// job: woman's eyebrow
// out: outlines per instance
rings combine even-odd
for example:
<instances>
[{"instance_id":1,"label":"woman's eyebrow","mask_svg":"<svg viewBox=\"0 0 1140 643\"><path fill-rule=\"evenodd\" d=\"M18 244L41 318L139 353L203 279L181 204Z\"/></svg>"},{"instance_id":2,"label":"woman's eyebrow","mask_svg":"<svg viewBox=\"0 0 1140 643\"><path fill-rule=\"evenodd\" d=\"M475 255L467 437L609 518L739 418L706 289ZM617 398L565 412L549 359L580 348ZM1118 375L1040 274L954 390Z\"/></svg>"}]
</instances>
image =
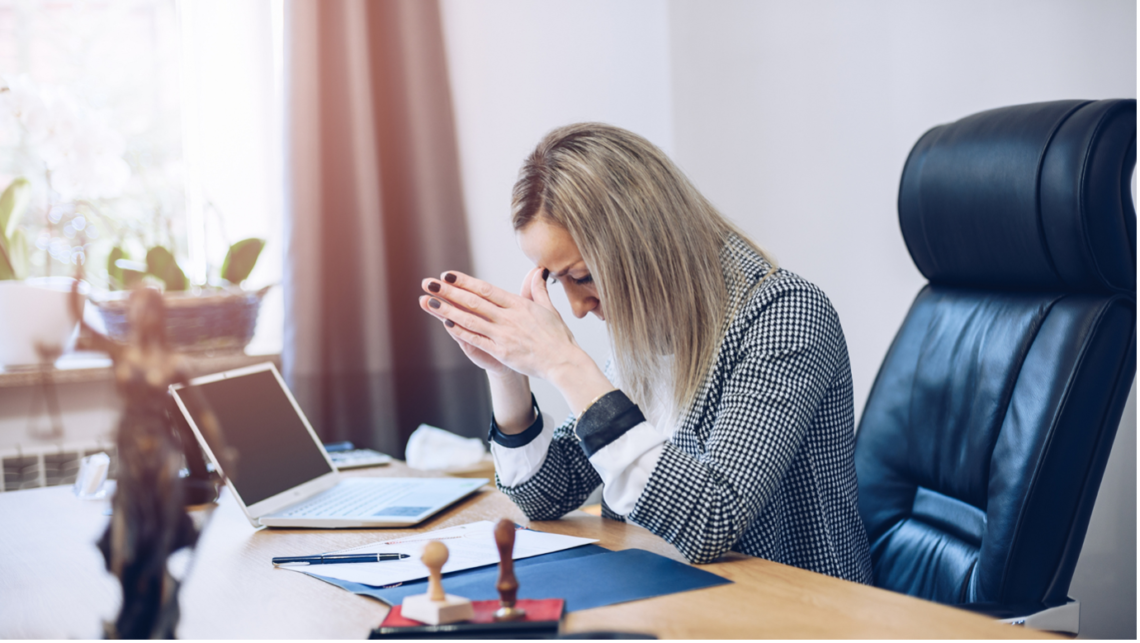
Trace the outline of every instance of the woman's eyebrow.
<instances>
[{"instance_id":1,"label":"woman's eyebrow","mask_svg":"<svg viewBox=\"0 0 1140 643\"><path fill-rule=\"evenodd\" d=\"M551 275L552 277L559 278L565 275L575 268L582 261L580 260L572 264L561 271L557 272L552 272Z\"/></svg>"}]
</instances>

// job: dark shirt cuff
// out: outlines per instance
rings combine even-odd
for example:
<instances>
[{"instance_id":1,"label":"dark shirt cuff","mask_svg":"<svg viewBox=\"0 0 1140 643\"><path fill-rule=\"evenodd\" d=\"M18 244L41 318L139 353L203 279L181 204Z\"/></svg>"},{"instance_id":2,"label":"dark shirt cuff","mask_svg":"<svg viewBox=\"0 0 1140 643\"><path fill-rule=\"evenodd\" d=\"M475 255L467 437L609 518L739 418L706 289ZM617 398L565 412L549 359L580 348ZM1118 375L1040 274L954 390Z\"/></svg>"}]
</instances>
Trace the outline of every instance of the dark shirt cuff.
<instances>
[{"instance_id":1,"label":"dark shirt cuff","mask_svg":"<svg viewBox=\"0 0 1140 643\"><path fill-rule=\"evenodd\" d=\"M524 431L518 434L509 435L502 432L498 426L493 414L487 439L507 448L517 448L527 445L539 436L543 429L542 415L532 392L532 407L536 416L535 421Z\"/></svg>"},{"instance_id":2,"label":"dark shirt cuff","mask_svg":"<svg viewBox=\"0 0 1140 643\"><path fill-rule=\"evenodd\" d=\"M611 443L636 425L645 422L645 417L637 406L620 389L608 393L594 403L579 417L575 430L585 454L589 457Z\"/></svg>"}]
</instances>

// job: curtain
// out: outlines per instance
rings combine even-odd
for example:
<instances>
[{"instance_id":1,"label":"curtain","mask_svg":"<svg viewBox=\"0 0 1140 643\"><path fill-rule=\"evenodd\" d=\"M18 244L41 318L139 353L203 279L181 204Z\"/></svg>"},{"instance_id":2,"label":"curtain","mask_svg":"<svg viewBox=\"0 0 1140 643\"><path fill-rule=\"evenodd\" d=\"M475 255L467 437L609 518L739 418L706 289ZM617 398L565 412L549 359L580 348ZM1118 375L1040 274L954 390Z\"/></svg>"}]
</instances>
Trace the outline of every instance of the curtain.
<instances>
[{"instance_id":1,"label":"curtain","mask_svg":"<svg viewBox=\"0 0 1140 643\"><path fill-rule=\"evenodd\" d=\"M491 411L485 378L437 323L419 309L420 280L451 268L469 272L471 265L438 0L291 0L286 4L287 246L285 273L286 323L283 362L288 383L323 441L349 440L402 458L408 436L422 422L468 436L485 436Z\"/></svg>"}]
</instances>

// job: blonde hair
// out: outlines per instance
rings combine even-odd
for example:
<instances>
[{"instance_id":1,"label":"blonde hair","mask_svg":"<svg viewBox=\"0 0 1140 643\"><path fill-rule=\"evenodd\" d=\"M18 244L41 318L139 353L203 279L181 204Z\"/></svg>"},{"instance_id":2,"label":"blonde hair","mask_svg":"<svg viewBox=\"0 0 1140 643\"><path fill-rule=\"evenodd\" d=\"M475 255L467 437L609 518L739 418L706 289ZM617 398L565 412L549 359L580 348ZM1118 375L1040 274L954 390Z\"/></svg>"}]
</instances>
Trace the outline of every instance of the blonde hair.
<instances>
[{"instance_id":1,"label":"blonde hair","mask_svg":"<svg viewBox=\"0 0 1140 643\"><path fill-rule=\"evenodd\" d=\"M638 404L653 403L667 365L666 356L673 355L671 401L678 414L693 401L716 355L725 321L742 303L732 299L726 281L744 278L739 259L731 261L726 275L719 257L729 235L735 233L766 259L775 271L775 263L738 228L719 213L662 151L645 139L627 130L600 123L581 123L558 128L548 134L525 161L512 194L512 225L519 231L538 218L567 229L593 276L605 314L616 366L626 393Z\"/></svg>"}]
</instances>

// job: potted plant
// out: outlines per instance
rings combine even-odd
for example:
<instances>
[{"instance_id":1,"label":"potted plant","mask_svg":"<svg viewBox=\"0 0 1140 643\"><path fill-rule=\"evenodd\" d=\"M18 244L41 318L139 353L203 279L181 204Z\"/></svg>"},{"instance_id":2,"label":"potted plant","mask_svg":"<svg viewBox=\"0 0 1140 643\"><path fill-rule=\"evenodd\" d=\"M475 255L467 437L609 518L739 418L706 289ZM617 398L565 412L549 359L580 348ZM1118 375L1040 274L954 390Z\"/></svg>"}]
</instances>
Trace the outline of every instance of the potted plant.
<instances>
[{"instance_id":1,"label":"potted plant","mask_svg":"<svg viewBox=\"0 0 1140 643\"><path fill-rule=\"evenodd\" d=\"M124 141L106 114L96 113L65 88L38 85L25 76L0 79L0 128L10 134L0 152L0 175L8 184L0 195L0 362L8 367L49 361L66 347L76 328L66 304L76 267L85 262L101 232L94 223L99 209L120 196L133 173L124 158ZM82 283L80 291L86 294L88 286Z\"/></svg>"},{"instance_id":2,"label":"potted plant","mask_svg":"<svg viewBox=\"0 0 1140 643\"><path fill-rule=\"evenodd\" d=\"M231 245L220 270L221 286L192 287L170 249L157 245L147 250L144 262L132 260L120 245L113 248L108 258L107 271L110 282L120 288L127 289L148 283L162 288L167 311L166 320L167 338L173 348L190 353L224 353L241 351L252 339L261 302L269 286L253 291L243 290L241 286L253 269L265 244L263 239L249 238ZM126 342L130 332L126 289L93 299L101 315L109 336L118 341Z\"/></svg>"},{"instance_id":3,"label":"potted plant","mask_svg":"<svg viewBox=\"0 0 1140 643\"><path fill-rule=\"evenodd\" d=\"M8 368L17 368L52 362L72 342L76 324L71 318L67 305L68 296L73 280L67 277L43 277L24 280L28 273L28 247L20 223L29 203L32 188L27 180L21 177L12 181L0 195L0 364Z\"/></svg>"}]
</instances>

